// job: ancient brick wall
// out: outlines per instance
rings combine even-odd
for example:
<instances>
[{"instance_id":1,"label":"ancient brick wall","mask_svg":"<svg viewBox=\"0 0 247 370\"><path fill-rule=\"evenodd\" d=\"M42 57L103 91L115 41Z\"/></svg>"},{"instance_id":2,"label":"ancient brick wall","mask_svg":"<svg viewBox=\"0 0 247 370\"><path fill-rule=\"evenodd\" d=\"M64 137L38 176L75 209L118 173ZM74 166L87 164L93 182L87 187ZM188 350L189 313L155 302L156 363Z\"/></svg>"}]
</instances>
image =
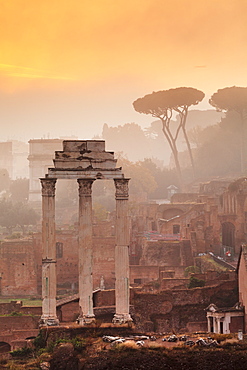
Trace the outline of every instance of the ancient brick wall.
<instances>
[{"instance_id":1,"label":"ancient brick wall","mask_svg":"<svg viewBox=\"0 0 247 370\"><path fill-rule=\"evenodd\" d=\"M114 306L115 304L115 290L111 289L113 290L107 290L95 292L93 297L94 301L94 305L95 307L110 306Z\"/></svg>"},{"instance_id":2,"label":"ancient brick wall","mask_svg":"<svg viewBox=\"0 0 247 370\"><path fill-rule=\"evenodd\" d=\"M37 295L37 264L36 253L34 249L32 240L23 240L21 241L11 241L1 242L0 247L0 257L1 263L0 267L1 277L1 294L5 296L10 296L17 295L21 296L32 295Z\"/></svg>"},{"instance_id":3,"label":"ancient brick wall","mask_svg":"<svg viewBox=\"0 0 247 370\"><path fill-rule=\"evenodd\" d=\"M130 284L142 284L147 282L150 281L159 279L159 274L160 270L159 266L150 266L134 265L130 265Z\"/></svg>"},{"instance_id":4,"label":"ancient brick wall","mask_svg":"<svg viewBox=\"0 0 247 370\"><path fill-rule=\"evenodd\" d=\"M69 303L64 305L59 308L58 313L59 320L62 322L71 322L75 321L79 314L79 302L71 302Z\"/></svg>"},{"instance_id":5,"label":"ancient brick wall","mask_svg":"<svg viewBox=\"0 0 247 370\"><path fill-rule=\"evenodd\" d=\"M162 291L158 294L146 293L134 291L134 296L131 302L135 308L135 321L137 329L145 331L147 329L160 332L171 332L172 330L179 331L187 330L187 324L192 322L196 323L206 322L205 308L211 303L215 304L219 307L233 306L238 301L237 288L237 283L233 281L227 281L217 286L211 287L188 289L168 290Z\"/></svg>"},{"instance_id":6,"label":"ancient brick wall","mask_svg":"<svg viewBox=\"0 0 247 370\"><path fill-rule=\"evenodd\" d=\"M247 262L246 247L243 247L241 254L238 271L239 292L239 300L245 308L245 332L247 332L247 277L246 279L247 273Z\"/></svg>"},{"instance_id":7,"label":"ancient brick wall","mask_svg":"<svg viewBox=\"0 0 247 370\"><path fill-rule=\"evenodd\" d=\"M78 287L78 234L76 230L65 230L63 231L57 231L56 235L57 251L57 282L58 290L62 293L77 291ZM108 237L94 236L93 239L93 273L94 289L100 286L100 280L103 275L105 287L107 289L115 287L115 237L113 236ZM38 275L39 291L41 294L41 265L42 257L40 253L38 263ZM35 247L38 251L42 249L41 234L35 234Z\"/></svg>"},{"instance_id":8,"label":"ancient brick wall","mask_svg":"<svg viewBox=\"0 0 247 370\"><path fill-rule=\"evenodd\" d=\"M0 332L15 330L19 330L22 328L26 330L29 329L37 329L38 327L38 318L36 318L32 316L1 316L0 319Z\"/></svg>"},{"instance_id":9,"label":"ancient brick wall","mask_svg":"<svg viewBox=\"0 0 247 370\"><path fill-rule=\"evenodd\" d=\"M93 274L94 288L100 287L100 280L103 275L105 288L110 289L115 287L115 237L104 237L106 238L98 237L93 237Z\"/></svg>"},{"instance_id":10,"label":"ancient brick wall","mask_svg":"<svg viewBox=\"0 0 247 370\"><path fill-rule=\"evenodd\" d=\"M13 312L20 312L22 308L22 306L21 302L17 303L17 301L12 301L8 303L1 303L0 306L0 315L9 314Z\"/></svg>"},{"instance_id":11,"label":"ancient brick wall","mask_svg":"<svg viewBox=\"0 0 247 370\"><path fill-rule=\"evenodd\" d=\"M243 315L242 317L240 316L236 316L238 317L231 317L231 321L229 325L230 332L233 333L237 333L239 329L243 329L244 327L244 319Z\"/></svg>"},{"instance_id":12,"label":"ancient brick wall","mask_svg":"<svg viewBox=\"0 0 247 370\"><path fill-rule=\"evenodd\" d=\"M180 241L168 241L154 240L150 241L148 240L144 240L143 245L143 251L142 256L140 260L140 265L151 266L188 266L193 264L191 249L189 241L182 240Z\"/></svg>"},{"instance_id":13,"label":"ancient brick wall","mask_svg":"<svg viewBox=\"0 0 247 370\"><path fill-rule=\"evenodd\" d=\"M190 280L185 278L183 279L173 279L165 278L161 280L160 290L172 289L176 287L183 288L187 288L189 281Z\"/></svg>"}]
</instances>

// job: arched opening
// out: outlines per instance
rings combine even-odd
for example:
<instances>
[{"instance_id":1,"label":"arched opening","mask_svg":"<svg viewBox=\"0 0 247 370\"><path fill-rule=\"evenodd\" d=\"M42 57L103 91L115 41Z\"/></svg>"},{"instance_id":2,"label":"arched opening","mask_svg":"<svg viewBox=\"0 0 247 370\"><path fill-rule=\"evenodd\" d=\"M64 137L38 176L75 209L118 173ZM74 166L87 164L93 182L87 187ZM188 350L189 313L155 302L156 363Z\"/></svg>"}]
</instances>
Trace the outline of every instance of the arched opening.
<instances>
[{"instance_id":1,"label":"arched opening","mask_svg":"<svg viewBox=\"0 0 247 370\"><path fill-rule=\"evenodd\" d=\"M235 225L230 222L224 222L226 223L222 223L222 243L223 247L228 247L232 249L234 252L235 248Z\"/></svg>"},{"instance_id":2,"label":"arched opening","mask_svg":"<svg viewBox=\"0 0 247 370\"><path fill-rule=\"evenodd\" d=\"M169 221L174 218L178 217L182 214L184 213L181 209L175 208L169 208L171 209L164 210L162 214L163 219L167 220L168 221Z\"/></svg>"},{"instance_id":3,"label":"arched opening","mask_svg":"<svg viewBox=\"0 0 247 370\"><path fill-rule=\"evenodd\" d=\"M11 347L9 343L5 342L0 342L0 353L2 353L9 352L11 349Z\"/></svg>"},{"instance_id":4,"label":"arched opening","mask_svg":"<svg viewBox=\"0 0 247 370\"><path fill-rule=\"evenodd\" d=\"M178 224L174 224L173 227L173 234L175 234L175 235L180 233L180 225Z\"/></svg>"}]
</instances>

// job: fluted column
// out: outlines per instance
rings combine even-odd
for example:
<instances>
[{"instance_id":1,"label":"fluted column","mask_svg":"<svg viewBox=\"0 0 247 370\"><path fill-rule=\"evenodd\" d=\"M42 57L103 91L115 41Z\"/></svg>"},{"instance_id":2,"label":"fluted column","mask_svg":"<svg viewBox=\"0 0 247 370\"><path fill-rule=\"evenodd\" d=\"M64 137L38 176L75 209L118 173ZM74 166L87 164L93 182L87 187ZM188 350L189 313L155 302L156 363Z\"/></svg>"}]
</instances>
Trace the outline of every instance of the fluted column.
<instances>
[{"instance_id":1,"label":"fluted column","mask_svg":"<svg viewBox=\"0 0 247 370\"><path fill-rule=\"evenodd\" d=\"M79 189L79 298L80 314L78 320L79 324L83 325L91 323L95 320L93 310L93 290L92 267L93 256L92 245L92 196L91 198L92 190L92 185L95 179L78 179Z\"/></svg>"},{"instance_id":2,"label":"fluted column","mask_svg":"<svg viewBox=\"0 0 247 370\"><path fill-rule=\"evenodd\" d=\"M42 192L42 309L41 324L59 325L56 313L56 264L56 249L55 226L55 189L56 179L41 178Z\"/></svg>"},{"instance_id":3,"label":"fluted column","mask_svg":"<svg viewBox=\"0 0 247 370\"><path fill-rule=\"evenodd\" d=\"M128 185L129 179L114 179L116 191L115 195L116 199L116 236L115 259L115 271L116 279L115 286L116 312L113 319L113 323L124 323L132 321L131 317L129 313L129 230L128 207Z\"/></svg>"}]
</instances>

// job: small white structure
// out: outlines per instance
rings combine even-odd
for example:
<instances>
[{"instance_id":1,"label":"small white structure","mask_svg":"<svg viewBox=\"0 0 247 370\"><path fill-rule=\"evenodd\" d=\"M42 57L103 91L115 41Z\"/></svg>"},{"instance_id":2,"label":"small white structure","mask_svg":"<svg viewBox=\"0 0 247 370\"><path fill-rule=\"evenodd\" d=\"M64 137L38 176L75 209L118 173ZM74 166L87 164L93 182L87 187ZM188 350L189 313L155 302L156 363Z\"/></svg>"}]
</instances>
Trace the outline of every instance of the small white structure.
<instances>
[{"instance_id":1,"label":"small white structure","mask_svg":"<svg viewBox=\"0 0 247 370\"><path fill-rule=\"evenodd\" d=\"M222 334L236 333L240 330L243 330L244 324L244 316L243 307L238 302L234 307L230 308L218 308L215 304L211 304L206 308L207 316L208 328L208 332Z\"/></svg>"},{"instance_id":2,"label":"small white structure","mask_svg":"<svg viewBox=\"0 0 247 370\"><path fill-rule=\"evenodd\" d=\"M173 195L178 192L178 187L175 186L175 185L171 185L167 187L168 195L168 199L170 200Z\"/></svg>"}]
</instances>

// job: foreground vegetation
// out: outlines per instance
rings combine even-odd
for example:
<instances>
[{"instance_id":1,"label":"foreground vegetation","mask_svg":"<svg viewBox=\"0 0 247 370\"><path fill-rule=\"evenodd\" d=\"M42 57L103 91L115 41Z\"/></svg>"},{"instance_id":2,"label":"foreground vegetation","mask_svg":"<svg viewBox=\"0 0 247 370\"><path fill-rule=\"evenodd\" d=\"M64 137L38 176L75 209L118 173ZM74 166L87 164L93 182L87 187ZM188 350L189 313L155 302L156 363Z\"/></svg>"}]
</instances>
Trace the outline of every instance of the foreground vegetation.
<instances>
[{"instance_id":1,"label":"foreground vegetation","mask_svg":"<svg viewBox=\"0 0 247 370\"><path fill-rule=\"evenodd\" d=\"M205 370L209 369L226 370L242 370L247 368L247 338L240 342L232 336L220 335L214 337L219 341L220 345L214 348L201 347L196 345L190 347L183 343L175 343L173 347L167 347L166 343L161 341L145 343L144 347L138 347L136 343L132 341L113 346L108 343L103 342L102 338L95 331L95 336L85 337L77 336L73 338L60 338L56 340L45 340L44 334L40 334L34 341L34 346L31 348L27 348L12 352L11 359L2 359L0 363L0 369L39 369L62 370L93 369L97 370L116 369L162 369Z\"/></svg>"}]
</instances>

